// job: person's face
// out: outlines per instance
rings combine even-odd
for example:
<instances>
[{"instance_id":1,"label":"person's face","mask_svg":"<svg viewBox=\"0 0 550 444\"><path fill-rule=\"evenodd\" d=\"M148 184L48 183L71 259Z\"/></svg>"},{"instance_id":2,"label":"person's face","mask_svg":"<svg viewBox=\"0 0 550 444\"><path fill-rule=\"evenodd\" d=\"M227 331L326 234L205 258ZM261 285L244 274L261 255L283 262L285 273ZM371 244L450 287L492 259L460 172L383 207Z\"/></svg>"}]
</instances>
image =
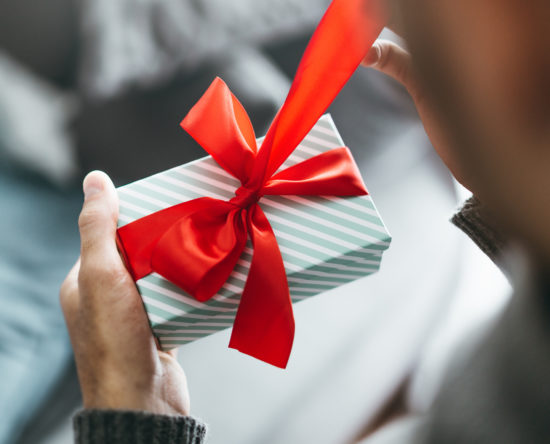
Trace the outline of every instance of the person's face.
<instances>
[{"instance_id":1,"label":"person's face","mask_svg":"<svg viewBox=\"0 0 550 444\"><path fill-rule=\"evenodd\" d=\"M509 228L521 236L536 236L546 231L547 222L536 231L533 226L549 220L550 212L550 2L545 0L397 0L402 12L403 28L424 87L428 90L438 109L446 118L446 123L455 143L456 160L474 179L475 189L481 199L491 204L500 216L509 222Z\"/></svg>"}]
</instances>

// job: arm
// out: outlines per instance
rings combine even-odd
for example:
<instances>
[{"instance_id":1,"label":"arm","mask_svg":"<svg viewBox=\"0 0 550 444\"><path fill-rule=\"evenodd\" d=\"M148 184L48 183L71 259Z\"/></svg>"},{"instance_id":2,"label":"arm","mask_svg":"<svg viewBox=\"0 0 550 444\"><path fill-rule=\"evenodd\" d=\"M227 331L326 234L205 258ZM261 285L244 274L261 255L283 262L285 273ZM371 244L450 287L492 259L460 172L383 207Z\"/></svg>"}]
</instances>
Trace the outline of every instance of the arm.
<instances>
[{"instance_id":1,"label":"arm","mask_svg":"<svg viewBox=\"0 0 550 444\"><path fill-rule=\"evenodd\" d=\"M105 174L96 172L89 174L84 181L85 200L79 220L81 239L81 256L61 287L60 299L74 351L84 408L74 419L77 444L108 443L200 443L204 440L205 426L189 416L190 405L185 374L177 362L175 350L169 351L159 350L150 329L140 296L117 251L115 237L118 214L118 199L113 184Z\"/></svg>"}]
</instances>

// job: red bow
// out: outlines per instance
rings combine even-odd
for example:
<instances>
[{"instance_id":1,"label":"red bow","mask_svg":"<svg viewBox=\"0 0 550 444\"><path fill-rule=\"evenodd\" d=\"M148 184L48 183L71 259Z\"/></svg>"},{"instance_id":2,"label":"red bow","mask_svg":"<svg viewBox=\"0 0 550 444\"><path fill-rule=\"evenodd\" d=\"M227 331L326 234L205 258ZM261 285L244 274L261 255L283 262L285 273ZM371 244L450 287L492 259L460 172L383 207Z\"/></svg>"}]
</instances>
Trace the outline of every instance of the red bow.
<instances>
[{"instance_id":1,"label":"red bow","mask_svg":"<svg viewBox=\"0 0 550 444\"><path fill-rule=\"evenodd\" d=\"M254 131L245 110L221 79L217 78L181 122L181 126L230 174L240 180L241 185L233 199L226 201L205 197L172 206L124 226L118 230L118 240L133 278L137 280L155 271L200 301L206 301L215 295L228 278L240 257L249 234L253 245L253 256L248 276L236 316L229 346L276 366L286 368L294 337L294 319L284 266L274 233L258 201L264 195L321 195L352 196L368 194L348 148L344 147L330 150L277 173L278 169L307 134L357 67L383 27L377 0L334 0L320 23L305 52L285 103L275 118L260 148L256 146Z\"/></svg>"}]
</instances>

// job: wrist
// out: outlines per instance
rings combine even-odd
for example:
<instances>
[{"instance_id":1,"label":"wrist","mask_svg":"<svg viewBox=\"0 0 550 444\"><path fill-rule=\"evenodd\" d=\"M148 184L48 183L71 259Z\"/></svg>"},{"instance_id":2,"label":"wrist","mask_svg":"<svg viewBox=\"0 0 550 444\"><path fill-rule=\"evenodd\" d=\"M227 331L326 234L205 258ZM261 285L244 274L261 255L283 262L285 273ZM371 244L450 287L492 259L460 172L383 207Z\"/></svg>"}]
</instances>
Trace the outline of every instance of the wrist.
<instances>
[{"instance_id":1,"label":"wrist","mask_svg":"<svg viewBox=\"0 0 550 444\"><path fill-rule=\"evenodd\" d=\"M189 412L189 399L185 382L172 377L173 373L166 372L164 367L161 374L149 374L145 379L132 377L137 375L110 373L106 376L98 378L94 383L81 384L84 408L88 409L133 410L165 415L180 415L187 416ZM184 373L179 369L182 375Z\"/></svg>"}]
</instances>

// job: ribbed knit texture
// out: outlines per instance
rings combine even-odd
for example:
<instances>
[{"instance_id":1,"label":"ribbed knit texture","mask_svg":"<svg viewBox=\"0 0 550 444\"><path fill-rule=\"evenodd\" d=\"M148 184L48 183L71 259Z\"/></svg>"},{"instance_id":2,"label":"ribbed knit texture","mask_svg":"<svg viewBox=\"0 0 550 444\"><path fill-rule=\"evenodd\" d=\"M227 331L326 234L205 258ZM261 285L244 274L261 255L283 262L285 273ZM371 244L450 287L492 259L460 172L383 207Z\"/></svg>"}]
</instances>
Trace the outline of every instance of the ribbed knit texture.
<instances>
[{"instance_id":1,"label":"ribbed knit texture","mask_svg":"<svg viewBox=\"0 0 550 444\"><path fill-rule=\"evenodd\" d=\"M490 216L484 214L485 209L477 198L474 196L467 200L462 208L451 220L453 224L459 228L474 241L483 252L495 263L499 263L499 259L506 245L506 243L495 229L485 221L491 220Z\"/></svg>"},{"instance_id":2,"label":"ribbed knit texture","mask_svg":"<svg viewBox=\"0 0 550 444\"><path fill-rule=\"evenodd\" d=\"M206 426L190 416L175 416L161 415L138 411L106 410L85 409L77 413L72 420L75 434L75 444L200 444L205 442Z\"/></svg>"}]
</instances>

